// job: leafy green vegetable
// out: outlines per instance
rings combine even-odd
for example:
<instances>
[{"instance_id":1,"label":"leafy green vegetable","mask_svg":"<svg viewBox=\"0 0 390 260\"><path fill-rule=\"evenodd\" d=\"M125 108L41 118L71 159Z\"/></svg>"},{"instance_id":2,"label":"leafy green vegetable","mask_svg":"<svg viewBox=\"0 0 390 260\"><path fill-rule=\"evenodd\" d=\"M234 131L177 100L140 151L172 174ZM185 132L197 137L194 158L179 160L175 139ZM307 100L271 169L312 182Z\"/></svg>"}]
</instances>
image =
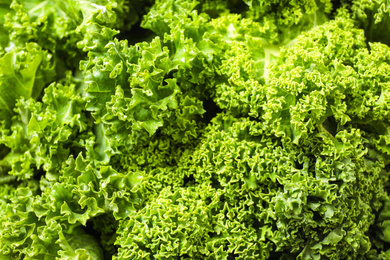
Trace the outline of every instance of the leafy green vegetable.
<instances>
[{"instance_id":1,"label":"leafy green vegetable","mask_svg":"<svg viewBox=\"0 0 390 260\"><path fill-rule=\"evenodd\" d=\"M386 0L319 1L201 0L83 0L47 1L0 0L0 259L284 259L313 260L364 259L375 260L390 259L390 199L389 195L390 135L390 79L389 4Z\"/></svg>"}]
</instances>

